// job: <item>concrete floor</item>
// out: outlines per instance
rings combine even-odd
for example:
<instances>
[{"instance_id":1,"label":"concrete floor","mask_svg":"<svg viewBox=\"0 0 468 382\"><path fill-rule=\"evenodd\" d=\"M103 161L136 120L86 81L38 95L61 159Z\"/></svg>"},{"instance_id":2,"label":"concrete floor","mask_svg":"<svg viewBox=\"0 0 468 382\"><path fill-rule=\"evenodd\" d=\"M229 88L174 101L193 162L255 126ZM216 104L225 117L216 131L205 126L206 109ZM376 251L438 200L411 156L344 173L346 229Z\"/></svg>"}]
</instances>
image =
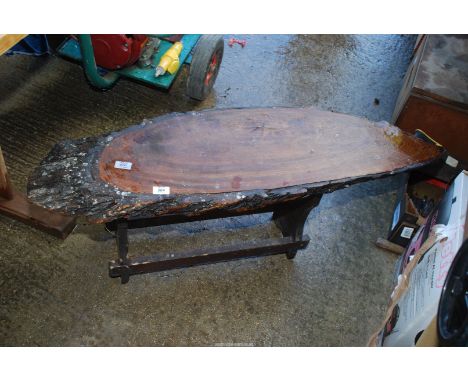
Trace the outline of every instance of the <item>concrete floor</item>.
<instances>
[{"instance_id":1,"label":"concrete floor","mask_svg":"<svg viewBox=\"0 0 468 382\"><path fill-rule=\"evenodd\" d=\"M78 346L83 345L220 345L289 346L363 346L382 318L392 285L392 274L395 257L373 246L376 238L386 234L399 181L397 176L350 187L325 196L309 217L305 231L313 240L292 262L281 256L244 260L133 277L126 286L107 276L107 261L115 257L115 240L101 227L82 223L64 242L0 215L0 345ZM215 107L316 105L322 108L364 116L374 120L390 119L416 36L314 36L246 35L247 47L226 47L223 64L213 93L207 101L197 104L184 97L185 74L181 75L169 94L123 80L111 91L101 93L89 89L79 66L56 58L0 57L0 140L15 187L24 191L28 175L58 140L101 134L121 129L147 118L171 112ZM280 235L265 215L200 223L161 227L133 232L130 240L135 252L144 253L166 248L178 249Z\"/></svg>"}]
</instances>

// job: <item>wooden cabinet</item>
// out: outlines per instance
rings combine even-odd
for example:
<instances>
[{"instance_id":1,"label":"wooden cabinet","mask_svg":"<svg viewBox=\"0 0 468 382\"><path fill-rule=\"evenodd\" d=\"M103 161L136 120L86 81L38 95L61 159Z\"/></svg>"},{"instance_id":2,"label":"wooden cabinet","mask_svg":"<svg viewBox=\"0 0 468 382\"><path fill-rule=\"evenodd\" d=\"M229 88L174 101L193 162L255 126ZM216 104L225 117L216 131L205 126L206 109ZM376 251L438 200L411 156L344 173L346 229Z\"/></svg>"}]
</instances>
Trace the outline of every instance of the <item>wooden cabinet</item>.
<instances>
[{"instance_id":1,"label":"wooden cabinet","mask_svg":"<svg viewBox=\"0 0 468 382\"><path fill-rule=\"evenodd\" d=\"M417 42L414 55L405 77L404 84L397 101L392 122L404 130L413 132L417 129L421 129L447 148L451 155L464 162L468 163L468 35L425 35Z\"/></svg>"}]
</instances>

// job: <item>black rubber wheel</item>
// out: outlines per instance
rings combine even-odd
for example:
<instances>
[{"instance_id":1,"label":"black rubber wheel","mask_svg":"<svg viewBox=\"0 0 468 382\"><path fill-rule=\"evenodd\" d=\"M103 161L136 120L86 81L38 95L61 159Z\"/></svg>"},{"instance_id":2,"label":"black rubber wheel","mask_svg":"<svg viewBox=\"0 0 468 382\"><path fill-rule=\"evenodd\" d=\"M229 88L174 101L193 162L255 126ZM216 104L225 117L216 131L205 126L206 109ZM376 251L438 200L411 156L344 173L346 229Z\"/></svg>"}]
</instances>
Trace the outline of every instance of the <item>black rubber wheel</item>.
<instances>
[{"instance_id":1,"label":"black rubber wheel","mask_svg":"<svg viewBox=\"0 0 468 382\"><path fill-rule=\"evenodd\" d=\"M202 35L199 40L194 50L187 83L187 89L186 94L192 98L200 101L206 99L212 89L219 71L223 56L224 50L224 41L221 35Z\"/></svg>"},{"instance_id":2,"label":"black rubber wheel","mask_svg":"<svg viewBox=\"0 0 468 382\"><path fill-rule=\"evenodd\" d=\"M440 343L444 346L468 346L468 240L465 240L454 259L448 272L442 291L439 304L437 319L438 332Z\"/></svg>"}]
</instances>

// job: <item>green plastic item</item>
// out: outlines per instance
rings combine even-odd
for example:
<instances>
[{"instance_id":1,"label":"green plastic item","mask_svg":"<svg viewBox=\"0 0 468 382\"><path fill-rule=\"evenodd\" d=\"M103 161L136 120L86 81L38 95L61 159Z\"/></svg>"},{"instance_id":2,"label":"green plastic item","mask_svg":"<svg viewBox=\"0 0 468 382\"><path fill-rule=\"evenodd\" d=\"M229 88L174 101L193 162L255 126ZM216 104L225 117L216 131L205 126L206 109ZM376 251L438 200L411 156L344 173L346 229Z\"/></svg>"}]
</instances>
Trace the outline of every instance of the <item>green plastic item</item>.
<instances>
[{"instance_id":1,"label":"green plastic item","mask_svg":"<svg viewBox=\"0 0 468 382\"><path fill-rule=\"evenodd\" d=\"M90 83L94 86L101 89L109 89L117 82L119 78L119 74L115 72L108 72L102 75L98 71L94 55L93 47L91 41L91 36L88 34L80 34L79 37L79 47L81 55L81 59L85 74Z\"/></svg>"}]
</instances>

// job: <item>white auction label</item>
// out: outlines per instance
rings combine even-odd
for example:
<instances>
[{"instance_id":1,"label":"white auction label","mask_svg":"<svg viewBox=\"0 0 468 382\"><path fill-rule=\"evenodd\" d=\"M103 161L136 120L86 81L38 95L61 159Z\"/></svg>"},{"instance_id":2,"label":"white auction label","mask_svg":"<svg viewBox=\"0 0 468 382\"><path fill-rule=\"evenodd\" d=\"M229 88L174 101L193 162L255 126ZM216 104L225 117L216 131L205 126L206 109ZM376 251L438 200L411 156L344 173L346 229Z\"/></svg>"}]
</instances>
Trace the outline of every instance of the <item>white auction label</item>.
<instances>
[{"instance_id":1,"label":"white auction label","mask_svg":"<svg viewBox=\"0 0 468 382\"><path fill-rule=\"evenodd\" d=\"M450 156L448 156L445 162L448 165L455 168L458 166L458 160Z\"/></svg>"},{"instance_id":2,"label":"white auction label","mask_svg":"<svg viewBox=\"0 0 468 382\"><path fill-rule=\"evenodd\" d=\"M404 227L402 231L400 236L407 239L410 239L414 231L414 228L408 227Z\"/></svg>"},{"instance_id":3,"label":"white auction label","mask_svg":"<svg viewBox=\"0 0 468 382\"><path fill-rule=\"evenodd\" d=\"M115 163L114 167L120 169L131 170L132 166L132 164L131 162L119 161L115 161Z\"/></svg>"},{"instance_id":4,"label":"white auction label","mask_svg":"<svg viewBox=\"0 0 468 382\"><path fill-rule=\"evenodd\" d=\"M169 195L170 193L170 187L162 186L153 186L153 194L162 195Z\"/></svg>"}]
</instances>

